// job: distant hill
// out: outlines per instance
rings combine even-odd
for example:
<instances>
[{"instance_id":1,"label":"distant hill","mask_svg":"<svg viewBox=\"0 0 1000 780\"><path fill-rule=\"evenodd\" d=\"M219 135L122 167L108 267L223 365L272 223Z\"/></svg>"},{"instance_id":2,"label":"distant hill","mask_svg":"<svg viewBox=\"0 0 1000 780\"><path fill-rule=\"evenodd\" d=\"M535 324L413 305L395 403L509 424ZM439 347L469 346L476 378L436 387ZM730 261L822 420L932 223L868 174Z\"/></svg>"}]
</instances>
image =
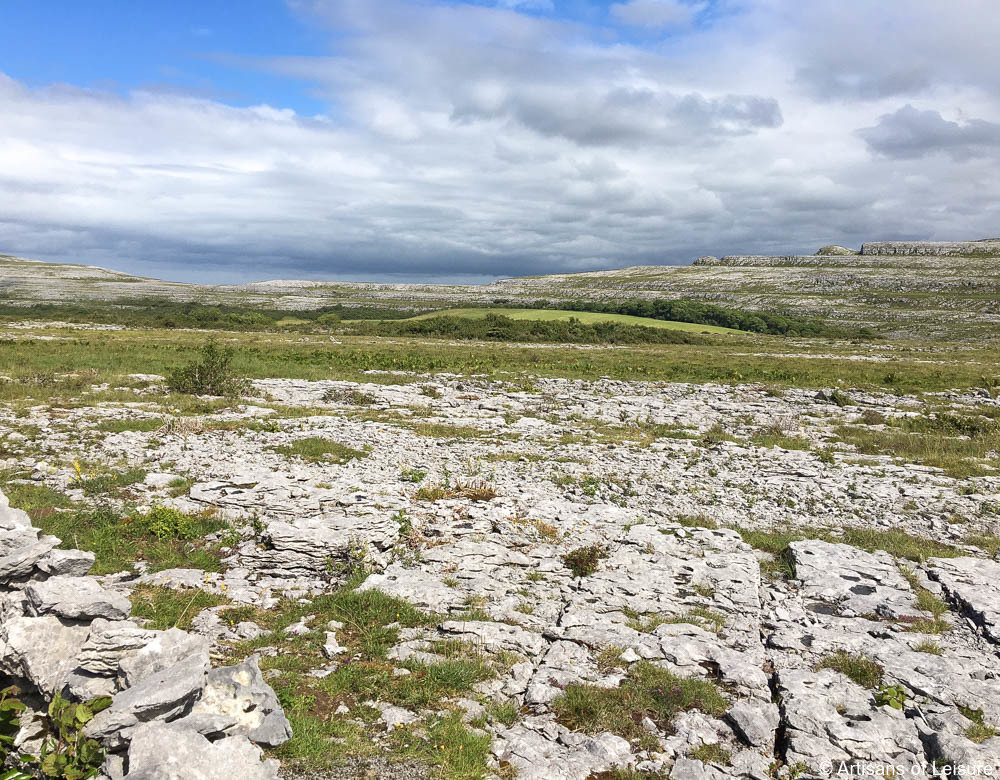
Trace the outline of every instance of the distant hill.
<instances>
[{"instance_id":1,"label":"distant hill","mask_svg":"<svg viewBox=\"0 0 1000 780\"><path fill-rule=\"evenodd\" d=\"M40 262L0 254L0 293L9 304L103 301L119 304L161 299L289 310L314 309L329 305L390 307L409 311L486 305L519 308L555 308L561 303L584 300L602 301L684 299L715 303L748 311L786 313L854 326L870 326L890 336L951 336L985 338L1000 338L1000 238L961 242L865 242L858 254L840 247L824 247L829 254L806 255L705 257L687 266L639 266L613 270L514 278L481 285L389 284L274 280L242 285L202 285L161 281L94 266Z\"/></svg>"}]
</instances>

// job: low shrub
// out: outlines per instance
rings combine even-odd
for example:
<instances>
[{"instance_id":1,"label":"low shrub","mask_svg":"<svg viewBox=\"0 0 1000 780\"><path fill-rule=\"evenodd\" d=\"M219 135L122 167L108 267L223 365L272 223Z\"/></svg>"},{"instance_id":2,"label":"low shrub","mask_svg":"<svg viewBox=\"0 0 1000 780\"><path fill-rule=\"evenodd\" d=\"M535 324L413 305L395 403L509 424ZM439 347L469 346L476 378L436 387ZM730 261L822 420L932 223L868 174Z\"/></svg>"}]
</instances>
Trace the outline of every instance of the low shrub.
<instances>
[{"instance_id":1,"label":"low shrub","mask_svg":"<svg viewBox=\"0 0 1000 780\"><path fill-rule=\"evenodd\" d=\"M562 557L563 562L571 571L575 577L588 576L596 572L600 561L608 556L606 549L600 545L591 545L573 549Z\"/></svg>"},{"instance_id":2,"label":"low shrub","mask_svg":"<svg viewBox=\"0 0 1000 780\"><path fill-rule=\"evenodd\" d=\"M251 384L249 380L235 376L231 366L233 355L232 348L220 349L215 343L210 341L201 349L201 360L173 370L168 374L167 387L174 392L197 395L208 395L232 397L244 396L250 392Z\"/></svg>"}]
</instances>

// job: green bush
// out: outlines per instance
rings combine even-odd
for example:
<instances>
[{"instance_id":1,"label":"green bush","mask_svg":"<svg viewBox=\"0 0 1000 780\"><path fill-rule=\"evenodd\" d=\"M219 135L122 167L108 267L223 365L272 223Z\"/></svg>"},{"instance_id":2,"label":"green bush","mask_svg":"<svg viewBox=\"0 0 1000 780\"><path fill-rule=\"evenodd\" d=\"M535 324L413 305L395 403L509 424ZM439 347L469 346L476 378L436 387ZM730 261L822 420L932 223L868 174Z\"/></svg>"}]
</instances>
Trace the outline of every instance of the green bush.
<instances>
[{"instance_id":1,"label":"green bush","mask_svg":"<svg viewBox=\"0 0 1000 780\"><path fill-rule=\"evenodd\" d=\"M60 778L67 780L87 780L96 776L104 762L104 751L96 740L84 736L83 729L94 716L111 705L112 699L108 696L96 697L84 703L72 703L57 693L49 705L45 722L46 733L39 756L22 754L12 758L11 752L14 736L19 729L19 717L26 707L17 697L19 690L13 686L0 691L0 767L13 763L21 767L4 771L0 769L0 777L4 780L28 780L33 777Z\"/></svg>"},{"instance_id":2,"label":"green bush","mask_svg":"<svg viewBox=\"0 0 1000 780\"><path fill-rule=\"evenodd\" d=\"M600 560L607 557L607 551L601 545L592 545L573 549L562 558L564 563L572 572L575 577L588 576L596 571Z\"/></svg>"},{"instance_id":3,"label":"green bush","mask_svg":"<svg viewBox=\"0 0 1000 780\"><path fill-rule=\"evenodd\" d=\"M169 389L174 392L199 395L208 395L232 397L247 395L252 387L249 380L235 377L231 367L233 352L231 348L221 349L213 342L209 342L201 349L201 360L169 372L167 384Z\"/></svg>"},{"instance_id":4,"label":"green bush","mask_svg":"<svg viewBox=\"0 0 1000 780\"><path fill-rule=\"evenodd\" d=\"M135 528L156 537L160 541L175 539L192 539L198 536L194 521L190 516L174 508L162 506L155 506L146 514L133 517Z\"/></svg>"},{"instance_id":5,"label":"green bush","mask_svg":"<svg viewBox=\"0 0 1000 780\"><path fill-rule=\"evenodd\" d=\"M353 324L353 332L365 335L438 337L452 339L529 343L645 344L703 344L707 341L699 335L677 330L632 325L611 321L586 324L572 317L568 320L517 320L495 313L488 313L484 318L468 318L449 315L434 316L430 318L387 322L357 322Z\"/></svg>"}]
</instances>

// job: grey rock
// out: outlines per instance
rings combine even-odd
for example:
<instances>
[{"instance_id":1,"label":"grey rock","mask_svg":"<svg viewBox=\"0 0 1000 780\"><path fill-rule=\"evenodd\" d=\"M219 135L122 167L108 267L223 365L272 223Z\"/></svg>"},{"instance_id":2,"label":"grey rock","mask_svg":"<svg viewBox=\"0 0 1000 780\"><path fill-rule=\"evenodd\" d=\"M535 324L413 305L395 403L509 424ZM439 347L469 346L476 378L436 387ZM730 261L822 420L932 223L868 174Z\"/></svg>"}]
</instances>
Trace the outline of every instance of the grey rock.
<instances>
[{"instance_id":1,"label":"grey rock","mask_svg":"<svg viewBox=\"0 0 1000 780\"><path fill-rule=\"evenodd\" d=\"M88 626L63 620L53 615L47 615L40 617L16 617L4 621L0 628L0 672L28 680L49 697L62 688L69 674L76 666L76 657L85 643L90 631Z\"/></svg>"},{"instance_id":2,"label":"grey rock","mask_svg":"<svg viewBox=\"0 0 1000 780\"><path fill-rule=\"evenodd\" d=\"M143 648L156 637L158 632L148 629L140 628L135 622L124 620L111 621L99 617L91 623L89 634L77 657L77 662L80 669L98 675L114 676L118 673L120 662L127 655Z\"/></svg>"},{"instance_id":3,"label":"grey rock","mask_svg":"<svg viewBox=\"0 0 1000 780\"><path fill-rule=\"evenodd\" d=\"M388 731L392 731L396 726L409 724L415 722L420 719L418 715L403 708L390 704L379 702L374 706L380 711L380 719Z\"/></svg>"},{"instance_id":4,"label":"grey rock","mask_svg":"<svg viewBox=\"0 0 1000 780\"><path fill-rule=\"evenodd\" d=\"M183 478L179 475L165 472L148 472L143 482L146 486L159 489L168 487L170 483Z\"/></svg>"},{"instance_id":5,"label":"grey rock","mask_svg":"<svg viewBox=\"0 0 1000 780\"><path fill-rule=\"evenodd\" d=\"M149 674L133 687L128 688L114 696L111 707L98 714L84 729L88 736L100 740L111 749L120 748L128 742L135 726L153 720L166 721L175 720L189 711L206 684L209 664L207 655L194 654L186 657L170 667Z\"/></svg>"},{"instance_id":6,"label":"grey rock","mask_svg":"<svg viewBox=\"0 0 1000 780\"><path fill-rule=\"evenodd\" d=\"M347 652L347 648L340 645L337 639L335 631L328 631L326 634L326 638L323 647L323 652L326 657L331 659L340 654Z\"/></svg>"},{"instance_id":7,"label":"grey rock","mask_svg":"<svg viewBox=\"0 0 1000 780\"><path fill-rule=\"evenodd\" d=\"M519 724L499 734L491 749L497 760L508 762L516 769L521 780L584 780L590 775L633 763L629 743L620 737L607 733L591 737L581 736L577 745L570 747L562 745L533 730Z\"/></svg>"},{"instance_id":8,"label":"grey rock","mask_svg":"<svg viewBox=\"0 0 1000 780\"><path fill-rule=\"evenodd\" d=\"M128 752L129 772L124 776L131 780L247 780L278 780L278 762L272 759L262 760L262 751L244 737L230 737L213 743L194 731L163 723L146 723L135 729Z\"/></svg>"},{"instance_id":9,"label":"grey rock","mask_svg":"<svg viewBox=\"0 0 1000 780\"><path fill-rule=\"evenodd\" d=\"M745 700L739 702L731 708L726 717L733 725L739 735L750 747L761 748L770 748L774 747L775 733L780 721L780 715L777 707L771 703L751 700Z\"/></svg>"},{"instance_id":10,"label":"grey rock","mask_svg":"<svg viewBox=\"0 0 1000 780\"><path fill-rule=\"evenodd\" d=\"M225 729L227 734L243 734L255 743L270 746L278 746L292 737L291 727L272 688L264 681L255 657L239 665L214 669L210 671L200 698L191 709L192 715L209 714L219 714L235 720L235 725Z\"/></svg>"},{"instance_id":11,"label":"grey rock","mask_svg":"<svg viewBox=\"0 0 1000 780\"><path fill-rule=\"evenodd\" d=\"M6 553L0 546L0 583L5 583L25 578L34 570L36 563L43 559L58 545L60 540L53 536L46 536L38 537L37 531L33 530L29 532L16 532L6 535L2 542L7 549Z\"/></svg>"},{"instance_id":12,"label":"grey rock","mask_svg":"<svg viewBox=\"0 0 1000 780\"><path fill-rule=\"evenodd\" d=\"M991 641L1000 644L1000 562L984 560L979 558L966 557L948 559L930 558L928 573L931 578L941 583L947 593L964 606Z\"/></svg>"},{"instance_id":13,"label":"grey rock","mask_svg":"<svg viewBox=\"0 0 1000 780\"><path fill-rule=\"evenodd\" d=\"M722 771L699 760L682 757L676 761L671 769L669 776L670 780L723 780L733 777L728 773Z\"/></svg>"},{"instance_id":14,"label":"grey rock","mask_svg":"<svg viewBox=\"0 0 1000 780\"><path fill-rule=\"evenodd\" d=\"M893 619L927 617L916 607L915 596L890 555L884 552L869 553L845 544L832 543L816 540L794 542L789 545L795 564L797 578L801 580L803 596L834 604L841 610L850 610L854 615L877 614Z\"/></svg>"},{"instance_id":15,"label":"grey rock","mask_svg":"<svg viewBox=\"0 0 1000 780\"><path fill-rule=\"evenodd\" d=\"M33 582L25 588L29 611L35 615L53 614L70 620L90 620L96 618L104 618L112 620L120 620L128 617L132 608L129 599L120 593L103 587L95 580L88 577L54 576L46 580Z\"/></svg>"},{"instance_id":16,"label":"grey rock","mask_svg":"<svg viewBox=\"0 0 1000 780\"><path fill-rule=\"evenodd\" d=\"M62 575L76 577L81 577L86 575L92 568L96 555L92 552L73 549L69 550L53 549L35 563L37 567L43 573L55 576Z\"/></svg>"},{"instance_id":17,"label":"grey rock","mask_svg":"<svg viewBox=\"0 0 1000 780\"><path fill-rule=\"evenodd\" d=\"M440 630L461 640L474 642L488 652L504 650L527 656L539 656L549 645L541 635L517 626L485 621L446 621L440 625Z\"/></svg>"},{"instance_id":18,"label":"grey rock","mask_svg":"<svg viewBox=\"0 0 1000 780\"><path fill-rule=\"evenodd\" d=\"M922 743L913 721L906 718L904 712L888 707L876 707L870 692L856 685L838 672L824 670L818 673L804 670L778 670L778 680L787 741L786 762L791 765L801 762L817 772L822 761L861 761L923 766L924 752Z\"/></svg>"},{"instance_id":19,"label":"grey rock","mask_svg":"<svg viewBox=\"0 0 1000 780\"><path fill-rule=\"evenodd\" d=\"M136 652L120 659L119 672L124 687L136 686L148 677L175 666L181 661L192 657L207 667L209 654L209 643L207 639L172 627L166 631L156 633L149 642Z\"/></svg>"}]
</instances>

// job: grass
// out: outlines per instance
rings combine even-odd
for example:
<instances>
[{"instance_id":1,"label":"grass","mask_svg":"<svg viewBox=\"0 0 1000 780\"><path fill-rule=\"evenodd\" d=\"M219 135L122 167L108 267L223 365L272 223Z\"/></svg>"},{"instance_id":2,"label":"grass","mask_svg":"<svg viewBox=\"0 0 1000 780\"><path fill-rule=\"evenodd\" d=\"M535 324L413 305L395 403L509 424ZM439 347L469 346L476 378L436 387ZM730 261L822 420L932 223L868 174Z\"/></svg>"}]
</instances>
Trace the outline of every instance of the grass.
<instances>
[{"instance_id":1,"label":"grass","mask_svg":"<svg viewBox=\"0 0 1000 780\"><path fill-rule=\"evenodd\" d=\"M164 630L175 627L186 630L190 629L192 619L204 609L228 603L228 599L197 589L175 590L161 586L140 585L133 589L129 596L132 603L132 617L147 620L147 627L158 630Z\"/></svg>"},{"instance_id":2,"label":"grass","mask_svg":"<svg viewBox=\"0 0 1000 780\"><path fill-rule=\"evenodd\" d=\"M303 604L286 601L271 610L240 609L234 620L249 619L276 633L228 647L227 656L238 660L264 644L278 647L278 655L261 658L261 668L277 673L272 683L293 726L293 738L274 752L286 765L311 770L330 769L347 758L362 759L376 755L390 763L410 760L433 766L444 777L459 780L484 777L490 738L475 734L446 703L451 697L469 695L477 683L493 678L516 660L505 654L489 655L472 643L453 641L434 642L429 650L444 657L440 663L391 663L385 659L387 650L399 641L399 628L431 625L441 620L440 616L423 613L408 603L375 590L359 592L354 589L367 574L359 570L343 588ZM381 733L376 712L363 703L374 699L417 710L432 710L418 722L396 727L388 737ZM344 623L336 637L347 649L335 671L320 680L305 674L308 670L329 664L322 655L326 624L332 619ZM520 713L512 703L487 709L487 716L499 722L514 722ZM301 636L285 635L282 629L311 614L313 631ZM398 677L393 670L401 665L411 673ZM341 704L350 710L346 717L334 712Z\"/></svg>"},{"instance_id":3,"label":"grass","mask_svg":"<svg viewBox=\"0 0 1000 780\"><path fill-rule=\"evenodd\" d=\"M481 481L467 483L458 483L453 486L441 485L426 486L419 488L415 495L416 499L420 501L434 502L449 499L463 499L475 502L489 502L499 495L491 484Z\"/></svg>"},{"instance_id":4,"label":"grass","mask_svg":"<svg viewBox=\"0 0 1000 780\"><path fill-rule=\"evenodd\" d=\"M496 702L492 703L486 707L485 716L488 723L499 723L509 728L520 718L521 714L520 707L514 701L508 700L503 702Z\"/></svg>"},{"instance_id":5,"label":"grass","mask_svg":"<svg viewBox=\"0 0 1000 780\"><path fill-rule=\"evenodd\" d=\"M677 715L684 711L698 710L718 718L728 710L727 700L718 687L710 681L696 678L680 677L644 660L635 664L619 688L608 688L587 684L570 684L551 704L551 709L560 723L574 730L592 734L609 731L646 747L656 744L656 738L642 727L641 722L644 717L649 717L662 729L666 730Z\"/></svg>"},{"instance_id":6,"label":"grass","mask_svg":"<svg viewBox=\"0 0 1000 780\"><path fill-rule=\"evenodd\" d=\"M689 624L698 626L703 628L707 626L714 633L720 633L726 621L726 616L704 607L695 607L678 616L670 616L654 615L644 616L632 610L626 610L624 614L628 617L627 626L642 633L653 633L658 626L666 624Z\"/></svg>"},{"instance_id":7,"label":"grass","mask_svg":"<svg viewBox=\"0 0 1000 780\"><path fill-rule=\"evenodd\" d=\"M777 427L772 427L759 432L753 436L750 440L754 445L765 448L779 448L789 450L811 450L811 442L805 437L787 434Z\"/></svg>"},{"instance_id":8,"label":"grass","mask_svg":"<svg viewBox=\"0 0 1000 780\"><path fill-rule=\"evenodd\" d=\"M621 324L682 331L696 333L709 333L722 334L743 332L731 328L683 322L661 320L645 317L618 314L549 309L483 308L457 308L416 315L409 320L424 320L444 316L474 319L481 319L490 314L499 315L515 320L550 321L567 321L575 319L586 325L603 322L612 322Z\"/></svg>"},{"instance_id":9,"label":"grass","mask_svg":"<svg viewBox=\"0 0 1000 780\"><path fill-rule=\"evenodd\" d=\"M76 504L63 494L43 486L6 481L0 481L11 505L26 510L34 524L45 533L55 535L62 540L61 548L78 548L96 553L93 574L107 574L130 569L134 561L145 561L153 571L184 566L220 572L221 564L213 549L201 541L201 537L227 527L225 522L213 516L192 516L158 507L145 514L126 515L110 506L88 507Z\"/></svg>"},{"instance_id":10,"label":"grass","mask_svg":"<svg viewBox=\"0 0 1000 780\"><path fill-rule=\"evenodd\" d=\"M144 480L147 473L143 468L131 468L118 471L109 471L88 476L82 476L74 481L73 486L83 490L84 494L91 497L101 495L119 498L125 496L125 489Z\"/></svg>"},{"instance_id":11,"label":"grass","mask_svg":"<svg viewBox=\"0 0 1000 780\"><path fill-rule=\"evenodd\" d=\"M692 515L688 514L684 514L673 517L673 522L677 523L684 527L693 528L718 529L718 523L713 519L707 515L703 514Z\"/></svg>"},{"instance_id":12,"label":"grass","mask_svg":"<svg viewBox=\"0 0 1000 780\"><path fill-rule=\"evenodd\" d=\"M973 742L978 744L999 735L997 729L991 725L986 723L982 709L974 709L960 704L958 708L962 715L972 722L970 726L965 729L965 736Z\"/></svg>"},{"instance_id":13,"label":"grass","mask_svg":"<svg viewBox=\"0 0 1000 780\"><path fill-rule=\"evenodd\" d=\"M993 420L990 425L978 425L973 418L963 418L956 415L946 415L942 418L918 418L916 422L904 421L902 429L892 428L877 430L861 426L846 425L836 427L836 434L843 441L854 446L859 453L867 455L885 455L942 469L949 476L959 479L995 474L996 470L981 462L991 452L1000 450L1000 426Z\"/></svg>"},{"instance_id":14,"label":"grass","mask_svg":"<svg viewBox=\"0 0 1000 780\"><path fill-rule=\"evenodd\" d=\"M931 640L922 640L913 647L914 651L917 652L939 656L943 655L943 650L941 646L937 641Z\"/></svg>"},{"instance_id":15,"label":"grass","mask_svg":"<svg viewBox=\"0 0 1000 780\"><path fill-rule=\"evenodd\" d=\"M699 760L708 764L715 764L723 766L728 766L732 757L731 752L715 742L711 744L704 744L693 750L688 753L688 758Z\"/></svg>"},{"instance_id":16,"label":"grass","mask_svg":"<svg viewBox=\"0 0 1000 780\"><path fill-rule=\"evenodd\" d=\"M838 651L825 657L815 666L815 671L826 669L831 669L843 674L859 686L873 690L880 686L883 678L884 670L876 661L862 654L852 654L845 651Z\"/></svg>"},{"instance_id":17,"label":"grass","mask_svg":"<svg viewBox=\"0 0 1000 780\"><path fill-rule=\"evenodd\" d=\"M622 349L580 349L572 346L540 349L507 344L452 344L405 338L391 339L344 336L339 344L317 341L302 343L300 335L232 332L226 338L233 345L232 368L236 375L249 378L335 379L362 382L391 380L364 373L369 370L479 374L509 379L526 374L583 379L611 378L687 382L756 382L775 387L817 388L843 384L861 389L888 389L898 392L928 392L984 386L983 366L1000 363L1000 346L986 344L957 352L945 343L914 344L918 349L895 352L891 372L878 363L850 359L857 347L826 343L794 342L796 352L805 357L788 357L790 339L758 335L703 337L707 344L643 345ZM104 382L120 383L130 373L165 373L198 357L205 335L196 332L165 329L128 329L91 335L67 330L64 340L10 339L0 342L0 373L13 380L0 383L0 401L30 398L45 401L80 396L95 398L85 387ZM31 377L88 370L91 374L86 383L36 382ZM811 353L832 355L821 360L810 358ZM186 404L206 403L188 395ZM421 381L394 376L391 381Z\"/></svg>"},{"instance_id":18,"label":"grass","mask_svg":"<svg viewBox=\"0 0 1000 780\"><path fill-rule=\"evenodd\" d=\"M362 459L368 456L367 452L357 450L332 440L320 437L309 437L298 439L287 445L271 446L270 450L287 457L297 457L307 462L314 463L331 463L342 465L356 459Z\"/></svg>"},{"instance_id":19,"label":"grass","mask_svg":"<svg viewBox=\"0 0 1000 780\"><path fill-rule=\"evenodd\" d=\"M622 669L628 665L619 658L626 649L616 645L606 645L597 652L595 656L595 663L598 669L601 673L606 674L616 669Z\"/></svg>"},{"instance_id":20,"label":"grass","mask_svg":"<svg viewBox=\"0 0 1000 780\"><path fill-rule=\"evenodd\" d=\"M951 630L951 624L942 617L949 612L948 605L941 599L925 588L921 586L915 572L911 568L904 566L901 571L914 593L916 606L922 611L931 613L931 618L924 618L908 622L908 630L919 633L931 633L940 634Z\"/></svg>"},{"instance_id":21,"label":"grass","mask_svg":"<svg viewBox=\"0 0 1000 780\"><path fill-rule=\"evenodd\" d=\"M123 419L105 420L98 423L95 427L96 430L109 433L134 432L152 432L157 430L163 426L164 422L163 418L139 418L137 419Z\"/></svg>"},{"instance_id":22,"label":"grass","mask_svg":"<svg viewBox=\"0 0 1000 780\"><path fill-rule=\"evenodd\" d=\"M964 544L976 546L987 552L991 558L995 558L1000 550L1000 537L992 534L968 534L963 539Z\"/></svg>"}]
</instances>

